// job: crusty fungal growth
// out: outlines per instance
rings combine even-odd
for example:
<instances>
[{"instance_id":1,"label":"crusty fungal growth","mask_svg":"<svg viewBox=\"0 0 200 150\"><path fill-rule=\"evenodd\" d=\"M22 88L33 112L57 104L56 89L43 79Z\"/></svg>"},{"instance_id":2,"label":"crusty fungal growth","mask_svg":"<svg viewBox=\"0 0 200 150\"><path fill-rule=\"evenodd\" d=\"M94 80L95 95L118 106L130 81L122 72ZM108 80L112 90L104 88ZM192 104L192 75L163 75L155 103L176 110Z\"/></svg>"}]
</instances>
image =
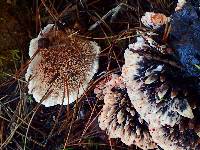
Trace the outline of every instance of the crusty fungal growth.
<instances>
[{"instance_id":1,"label":"crusty fungal growth","mask_svg":"<svg viewBox=\"0 0 200 150\"><path fill-rule=\"evenodd\" d=\"M148 130L148 127L145 121L141 119L139 115L136 111L131 103L126 91L125 85L124 85L121 77L117 75L113 75L111 80L109 81L105 84L104 85L100 83L101 86L104 86L103 90L104 98L104 103L105 103L102 109L102 111L98 119L99 121L99 125L101 129L106 131L110 138L120 138L122 142L126 144L126 145L130 145L134 144L139 147L143 149L153 149L157 147L155 143L153 142ZM101 93L99 91L99 86L97 86L97 93Z\"/></svg>"},{"instance_id":2,"label":"crusty fungal growth","mask_svg":"<svg viewBox=\"0 0 200 150\"><path fill-rule=\"evenodd\" d=\"M105 91L106 87L107 82L108 82L112 79L112 75L108 75L110 76L107 76L102 80L95 86L94 93L96 94L96 98L98 98L98 100L104 100L104 98L106 90Z\"/></svg>"},{"instance_id":3,"label":"crusty fungal growth","mask_svg":"<svg viewBox=\"0 0 200 150\"><path fill-rule=\"evenodd\" d=\"M155 143L156 142L161 147L165 150L199 150L200 148L200 141L198 136L195 130L194 129L186 128L185 128L182 130L181 131L179 126L172 127L174 128L164 127L156 127L158 128L152 127L150 124L149 129L149 131Z\"/></svg>"},{"instance_id":4,"label":"crusty fungal growth","mask_svg":"<svg viewBox=\"0 0 200 150\"><path fill-rule=\"evenodd\" d=\"M168 76L168 69L172 70L167 66L154 60L149 59L144 56L140 56L137 52L134 52L135 49L127 49L124 54L125 60L125 64L123 67L122 75L126 84L127 90L131 100L136 109L147 122L150 122L150 119L154 119L152 122L159 126L162 125L166 125L173 126L179 122L182 116L189 118L193 118L194 116L191 108L188 103L187 98L182 94L178 98L178 89L171 84L170 81L171 76ZM144 49L137 49L140 52L144 52ZM184 104L184 107L179 108L180 104ZM167 83L166 80L170 80Z\"/></svg>"},{"instance_id":5,"label":"crusty fungal growth","mask_svg":"<svg viewBox=\"0 0 200 150\"><path fill-rule=\"evenodd\" d=\"M146 12L144 16L142 16L141 20L143 24L147 27L151 27L150 28L156 29L165 24L169 22L170 18L165 16L164 14L151 12Z\"/></svg>"},{"instance_id":6,"label":"crusty fungal growth","mask_svg":"<svg viewBox=\"0 0 200 150\"><path fill-rule=\"evenodd\" d=\"M55 105L60 104L66 105L74 101L82 95L85 91L89 83L93 76L97 72L98 66L98 56L100 52L100 47L94 42L77 37L73 30L69 30L63 31L57 30L53 24L49 24L41 31L37 38L31 40L29 50L29 55L32 59L30 63L25 76L27 81L29 81L28 88L29 90L29 94L33 94L33 96L37 102L42 102L46 107Z\"/></svg>"},{"instance_id":7,"label":"crusty fungal growth","mask_svg":"<svg viewBox=\"0 0 200 150\"><path fill-rule=\"evenodd\" d=\"M153 57L147 56L146 53L151 54L151 50L154 54L160 51L155 51L155 47L153 47L146 41L144 39L142 44L141 40L144 37L140 36L136 42L130 45L128 49L127 48L124 55L125 59L125 64L122 69L122 76L127 88L128 95L130 98L132 104L143 120L144 119L149 125L149 130L152 136L153 141L157 143L160 147L166 150L171 149L175 150L190 149L199 149L199 139L198 135L199 129L199 122L197 122L198 126L197 128L193 127L195 126L194 120L198 120L199 106L197 103L192 104L196 99L191 98L191 96L187 90L189 89L189 84L187 84L187 78L182 76L182 72L174 66L172 66L166 62L164 62L157 60ZM186 126L190 121L190 127ZM186 124L185 128L181 128ZM138 44L140 45L138 48Z\"/></svg>"}]
</instances>

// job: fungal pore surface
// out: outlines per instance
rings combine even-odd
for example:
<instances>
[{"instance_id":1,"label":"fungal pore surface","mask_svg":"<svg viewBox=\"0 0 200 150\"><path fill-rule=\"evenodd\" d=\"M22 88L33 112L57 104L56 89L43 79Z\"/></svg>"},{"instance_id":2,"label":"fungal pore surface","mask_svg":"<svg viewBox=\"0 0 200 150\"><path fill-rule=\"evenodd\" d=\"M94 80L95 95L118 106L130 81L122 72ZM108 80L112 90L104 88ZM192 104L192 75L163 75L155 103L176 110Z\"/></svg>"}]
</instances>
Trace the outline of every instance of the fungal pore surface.
<instances>
[{"instance_id":1,"label":"fungal pore surface","mask_svg":"<svg viewBox=\"0 0 200 150\"><path fill-rule=\"evenodd\" d=\"M55 105L60 104L66 105L78 99L87 89L89 83L92 78L98 69L98 56L100 52L100 48L96 42L91 41L78 37L76 33L70 29L62 30L57 29L54 24L49 24L40 32L37 38L31 40L29 50L29 55L31 59L25 78L29 82L28 84L29 94L32 94L36 101L41 103L47 107Z\"/></svg>"}]
</instances>

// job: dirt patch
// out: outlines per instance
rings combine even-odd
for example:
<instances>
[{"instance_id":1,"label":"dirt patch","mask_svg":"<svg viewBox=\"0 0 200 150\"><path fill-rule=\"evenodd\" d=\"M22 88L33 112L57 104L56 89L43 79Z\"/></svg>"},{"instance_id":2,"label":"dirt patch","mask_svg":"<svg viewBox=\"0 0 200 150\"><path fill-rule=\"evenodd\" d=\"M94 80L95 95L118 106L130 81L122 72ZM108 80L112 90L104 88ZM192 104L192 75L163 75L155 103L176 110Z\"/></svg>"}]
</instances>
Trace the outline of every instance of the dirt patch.
<instances>
[{"instance_id":1,"label":"dirt patch","mask_svg":"<svg viewBox=\"0 0 200 150\"><path fill-rule=\"evenodd\" d=\"M29 9L28 11L28 6L19 5L19 4L13 2L9 3L9 1L1 1L0 4L0 80L4 79L8 76L12 76L20 64L23 59L23 52L27 51L28 46L27 44L30 39L30 35L31 31L29 31L30 27L31 18L27 17L30 13Z\"/></svg>"}]
</instances>

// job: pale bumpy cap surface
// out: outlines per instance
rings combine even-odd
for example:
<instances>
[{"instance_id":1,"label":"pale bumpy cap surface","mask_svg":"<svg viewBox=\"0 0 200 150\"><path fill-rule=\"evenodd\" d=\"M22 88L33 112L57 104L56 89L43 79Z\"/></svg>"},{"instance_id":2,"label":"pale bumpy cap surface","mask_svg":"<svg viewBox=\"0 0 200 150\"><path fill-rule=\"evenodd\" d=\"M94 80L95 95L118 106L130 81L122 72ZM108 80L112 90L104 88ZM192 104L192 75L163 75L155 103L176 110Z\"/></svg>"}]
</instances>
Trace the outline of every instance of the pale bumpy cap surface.
<instances>
[{"instance_id":1,"label":"pale bumpy cap surface","mask_svg":"<svg viewBox=\"0 0 200 150\"><path fill-rule=\"evenodd\" d=\"M100 52L100 47L94 42L77 37L75 33L71 30L61 31L56 29L53 24L49 24L41 31L37 38L31 40L29 50L29 55L32 59L27 70L25 77L29 84L28 83L29 94L33 94L33 96L37 102L40 102L47 107L55 105L60 104L66 105L74 101L82 95L85 91L90 81L98 69L98 56Z\"/></svg>"},{"instance_id":2,"label":"pale bumpy cap surface","mask_svg":"<svg viewBox=\"0 0 200 150\"><path fill-rule=\"evenodd\" d=\"M110 138L120 138L122 142L126 144L126 145L130 145L134 144L139 147L143 149L153 149L157 147L155 143L153 142L149 132L147 123L143 120L141 119L139 114L136 111L131 103L131 102L126 91L126 89L121 77L117 75L112 75L112 77L109 82L107 77L107 79L104 79L108 82L105 84L101 84L106 82L104 80L97 86L97 90L94 90L97 92L97 96L101 98L102 98L102 94L103 92L104 107L103 105L102 111L98 119L99 121L99 125L102 130L105 130ZM99 85L104 87L105 88L100 88ZM99 93L100 89L104 91L100 92Z\"/></svg>"}]
</instances>

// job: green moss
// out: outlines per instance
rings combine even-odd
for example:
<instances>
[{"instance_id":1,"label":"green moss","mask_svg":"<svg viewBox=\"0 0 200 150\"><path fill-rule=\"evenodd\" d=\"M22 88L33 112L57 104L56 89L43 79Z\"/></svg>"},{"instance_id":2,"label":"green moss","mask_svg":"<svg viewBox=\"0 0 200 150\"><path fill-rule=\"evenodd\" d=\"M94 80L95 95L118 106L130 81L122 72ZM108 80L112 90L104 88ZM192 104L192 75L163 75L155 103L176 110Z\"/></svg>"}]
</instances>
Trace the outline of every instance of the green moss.
<instances>
[{"instance_id":1,"label":"green moss","mask_svg":"<svg viewBox=\"0 0 200 150\"><path fill-rule=\"evenodd\" d=\"M18 62L20 59L20 54L19 56L20 52L19 49L13 49L9 50L6 50L0 51L0 79L2 79L7 78L5 77L9 74L13 74L14 70L14 67L17 66Z\"/></svg>"}]
</instances>

